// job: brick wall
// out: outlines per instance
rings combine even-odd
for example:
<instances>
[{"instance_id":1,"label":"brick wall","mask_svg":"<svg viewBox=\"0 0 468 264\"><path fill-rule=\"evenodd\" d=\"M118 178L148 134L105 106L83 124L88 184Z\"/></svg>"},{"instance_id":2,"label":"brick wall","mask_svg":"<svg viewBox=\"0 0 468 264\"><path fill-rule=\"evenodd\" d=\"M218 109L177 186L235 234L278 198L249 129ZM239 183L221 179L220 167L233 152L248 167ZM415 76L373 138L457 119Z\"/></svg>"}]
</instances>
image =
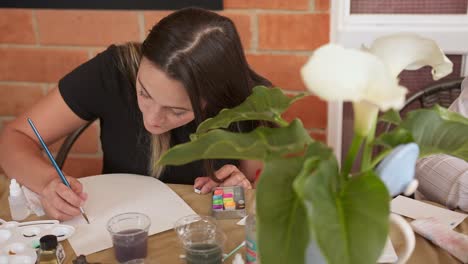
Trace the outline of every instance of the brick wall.
<instances>
[{"instance_id":1,"label":"brick wall","mask_svg":"<svg viewBox=\"0 0 468 264\"><path fill-rule=\"evenodd\" d=\"M58 80L73 68L91 58L111 43L143 40L148 30L152 25L171 11L105 11L0 9L0 128L55 87ZM329 34L329 0L225 0L225 9L219 13L229 17L234 21L239 31L249 62L255 70L262 74L289 93L293 94L305 90L299 74L299 70L313 50L317 47L328 42ZM65 165L65 170L71 175L81 176L100 173L101 164L101 152L98 139L99 125L94 123L76 143ZM288 120L299 116L315 138L325 141L326 115L326 103L310 96L295 104L285 116ZM56 150L58 143L51 147Z\"/></svg>"}]
</instances>

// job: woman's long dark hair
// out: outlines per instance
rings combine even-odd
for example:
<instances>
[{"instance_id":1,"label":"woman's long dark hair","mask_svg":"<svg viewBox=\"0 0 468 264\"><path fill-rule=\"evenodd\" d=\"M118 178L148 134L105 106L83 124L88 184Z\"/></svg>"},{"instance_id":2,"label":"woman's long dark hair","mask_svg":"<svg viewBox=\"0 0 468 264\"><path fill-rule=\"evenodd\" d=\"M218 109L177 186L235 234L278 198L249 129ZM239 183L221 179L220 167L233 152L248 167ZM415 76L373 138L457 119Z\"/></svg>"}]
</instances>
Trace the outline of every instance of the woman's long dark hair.
<instances>
[{"instance_id":1,"label":"woman's long dark hair","mask_svg":"<svg viewBox=\"0 0 468 264\"><path fill-rule=\"evenodd\" d=\"M194 121L197 126L205 119L216 115L221 109L235 107L244 101L252 92L252 88L257 85L271 86L270 82L253 71L247 63L239 35L233 22L228 18L209 11L197 8L186 8L175 12L164 18L152 28L141 46L141 54L169 76L183 84L190 98L195 117ZM153 135L152 175L159 176L162 170L156 164L161 154L169 148L170 136L169 132L164 135ZM213 160L205 160L205 168L207 175L213 175Z\"/></svg>"}]
</instances>

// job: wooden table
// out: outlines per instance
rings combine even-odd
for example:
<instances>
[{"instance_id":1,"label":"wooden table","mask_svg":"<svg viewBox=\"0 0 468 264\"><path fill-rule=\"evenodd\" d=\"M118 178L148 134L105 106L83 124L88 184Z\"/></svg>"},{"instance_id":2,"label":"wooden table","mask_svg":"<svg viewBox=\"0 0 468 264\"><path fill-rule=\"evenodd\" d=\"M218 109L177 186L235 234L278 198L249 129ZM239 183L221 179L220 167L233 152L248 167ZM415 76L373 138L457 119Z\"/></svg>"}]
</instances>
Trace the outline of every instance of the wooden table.
<instances>
[{"instance_id":1,"label":"wooden table","mask_svg":"<svg viewBox=\"0 0 468 264\"><path fill-rule=\"evenodd\" d=\"M185 263L179 257L183 252L176 235L172 229L149 237L148 263ZM407 264L450 264L461 263L445 251L432 244L427 240L416 234L416 248ZM199 214L206 215L210 214L211 195L199 195L194 193L192 186L186 185L177 185L169 184L168 186L178 194L184 200ZM238 219L232 220L219 220L219 224L225 232L229 238L225 246L225 253L234 249L245 237L244 226L240 226L236 225ZM87 256L88 262L112 263L116 263L114 258L112 249L108 249L103 251ZM8 205L7 194L5 191L0 199L0 218L9 221L11 218ZM400 234L395 230L391 230L390 234L394 247L398 253L403 244ZM62 242L67 255L66 263L71 263L76 257L68 241ZM456 231L468 234L468 218L463 223L456 227ZM248 211L255 195L255 191L246 191L247 209ZM23 221L30 221L48 218L42 217L40 218L31 216ZM231 263L232 257L226 262Z\"/></svg>"},{"instance_id":2,"label":"wooden table","mask_svg":"<svg viewBox=\"0 0 468 264\"><path fill-rule=\"evenodd\" d=\"M433 244L423 237L415 233L416 239L416 246L414 251L407 263L410 264L458 264L463 263L452 256L446 251ZM398 253L402 247L403 239L401 235L395 230L391 230L390 234L393 245ZM468 235L468 217L463 222L454 229L456 231ZM433 202L425 201L424 202L437 206L444 207L439 204ZM412 219L407 218L408 221L412 221ZM466 212L460 211L462 213Z\"/></svg>"},{"instance_id":3,"label":"wooden table","mask_svg":"<svg viewBox=\"0 0 468 264\"><path fill-rule=\"evenodd\" d=\"M176 264L185 262L178 257L183 254L183 250L173 229L168 231L153 235L148 238L148 255L146 263ZM203 215L211 215L211 195L200 195L193 192L193 187L189 185L183 185L167 184L174 191L197 213ZM218 220L218 223L226 234L228 238L225 245L224 251L229 252L241 243L245 238L244 226L240 226L236 224L240 219L231 219L227 220ZM111 263L116 263L112 248L86 256L88 262ZM0 218L7 221L11 219L9 210L7 193L4 193L0 200ZM67 256L65 263L70 263L77 257L67 240L62 243ZM250 210L250 206L255 197L255 191L247 190L245 193L247 205L247 210ZM47 217L39 217L31 216L22 221L30 221L47 219ZM233 258L232 256L227 263L231 263ZM241 250L242 253L245 251Z\"/></svg>"}]
</instances>

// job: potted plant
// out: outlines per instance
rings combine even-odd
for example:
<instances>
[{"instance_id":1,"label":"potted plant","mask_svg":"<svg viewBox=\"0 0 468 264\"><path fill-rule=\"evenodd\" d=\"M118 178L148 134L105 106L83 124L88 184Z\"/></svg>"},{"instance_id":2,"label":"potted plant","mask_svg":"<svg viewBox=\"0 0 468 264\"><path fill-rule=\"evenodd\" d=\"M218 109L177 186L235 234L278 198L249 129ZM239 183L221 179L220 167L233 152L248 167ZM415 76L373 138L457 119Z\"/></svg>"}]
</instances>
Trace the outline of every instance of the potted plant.
<instances>
[{"instance_id":1,"label":"potted plant","mask_svg":"<svg viewBox=\"0 0 468 264\"><path fill-rule=\"evenodd\" d=\"M452 72L452 64L433 41L413 34L397 34L377 39L368 49L348 49L332 44L325 45L316 50L301 71L302 76L308 89L321 98L328 101L352 101L355 113L354 140L341 168L331 148L311 138L299 119L287 122L280 116L295 101L303 96L288 97L278 88L255 87L252 95L243 103L235 108L222 110L216 117L208 119L200 125L190 142L173 147L162 156L159 162L163 164L180 165L194 160L220 158L262 160L264 165L257 187L257 231L259 251L262 263L305 263L305 252L308 245L312 244L322 259L329 263L375 263L384 248L389 226L389 190L376 171L376 166L398 146L411 142L417 143L421 157L436 153L445 153L468 160L468 119L439 106L429 109L412 111L402 120L397 112L404 104L406 89L398 84L398 74L404 69L417 69L428 64L432 67L434 79L439 79ZM274 123L276 127L259 127L250 133L235 133L225 130L231 123L246 120L262 120ZM393 123L396 128L375 138L375 130L379 111L386 112L380 120ZM362 146L361 169L351 175L350 170ZM378 145L384 146L385 150L376 157L371 157L372 149Z\"/></svg>"}]
</instances>

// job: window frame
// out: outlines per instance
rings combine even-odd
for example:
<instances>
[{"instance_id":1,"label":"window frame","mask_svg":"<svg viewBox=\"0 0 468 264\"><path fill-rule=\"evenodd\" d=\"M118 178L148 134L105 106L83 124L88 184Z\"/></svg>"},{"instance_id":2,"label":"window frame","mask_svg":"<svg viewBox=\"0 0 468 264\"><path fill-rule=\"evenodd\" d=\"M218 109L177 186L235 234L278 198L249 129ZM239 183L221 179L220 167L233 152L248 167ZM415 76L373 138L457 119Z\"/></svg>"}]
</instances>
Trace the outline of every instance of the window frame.
<instances>
[{"instance_id":1,"label":"window frame","mask_svg":"<svg viewBox=\"0 0 468 264\"><path fill-rule=\"evenodd\" d=\"M383 35L400 32L414 32L418 34L435 40L444 52L448 54L453 54L462 55L462 67L461 71L466 77L468 74L468 68L466 64L468 52L468 9L466 14L417 14L413 15L409 14L350 14L351 0L331 0L330 21L330 42L339 44L349 48L357 48L363 45L368 45L375 39ZM339 161L341 161L342 141L343 103L339 102L328 102L328 109L327 138L327 144L333 148Z\"/></svg>"}]
</instances>

